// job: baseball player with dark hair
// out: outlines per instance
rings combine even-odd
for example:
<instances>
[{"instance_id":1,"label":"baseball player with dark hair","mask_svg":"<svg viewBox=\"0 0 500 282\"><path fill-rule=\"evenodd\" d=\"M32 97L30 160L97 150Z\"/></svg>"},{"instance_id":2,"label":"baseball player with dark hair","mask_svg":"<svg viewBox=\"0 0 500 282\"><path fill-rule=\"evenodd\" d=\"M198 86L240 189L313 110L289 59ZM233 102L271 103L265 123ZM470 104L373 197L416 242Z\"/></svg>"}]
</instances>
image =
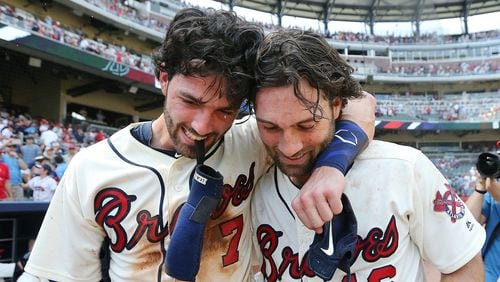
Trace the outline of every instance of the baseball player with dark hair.
<instances>
[{"instance_id":1,"label":"baseball player with dark hair","mask_svg":"<svg viewBox=\"0 0 500 282\"><path fill-rule=\"evenodd\" d=\"M185 9L178 12L173 20L162 44L155 56L156 72L165 100L163 114L154 121L129 125L105 140L80 152L72 159L51 202L21 281L38 281L43 278L59 281L98 281L105 278L115 281L170 281L174 279L208 281L248 281L251 276L252 243L250 211L250 201L255 183L270 165L266 150L260 140L255 120L250 118L245 122L233 122L243 101L254 91L254 68L256 50L263 37L262 29L240 19L230 12L209 10ZM342 173L361 146L337 157L327 156L332 162L315 170L316 176L309 181L304 203L300 208L307 225L316 230L342 209L340 202L344 178ZM373 127L373 119L364 124L363 119L358 119L368 133ZM364 112L373 113L375 109L366 103ZM351 123L347 130L364 132ZM107 267L101 274L101 259ZM101 244L107 252L100 256Z\"/></svg>"},{"instance_id":2,"label":"baseball player with dark hair","mask_svg":"<svg viewBox=\"0 0 500 282\"><path fill-rule=\"evenodd\" d=\"M358 136L335 126L332 121L337 120L346 100L359 95L360 89L351 75L353 70L323 38L313 33L295 30L269 34L264 40L258 52L257 65L257 91L254 98L256 118L261 137L275 165L257 184L252 201L252 218L261 278L268 281L425 281L422 259L429 261L442 272L442 281L482 281L484 277L480 251L485 239L484 230L429 159L416 149L380 141L372 141L356 159L346 177L344 211L326 224L322 234L316 234L302 224L292 206L297 204L295 199L311 173L311 168L317 156L326 149L334 136L353 146L358 142Z\"/></svg>"}]
</instances>

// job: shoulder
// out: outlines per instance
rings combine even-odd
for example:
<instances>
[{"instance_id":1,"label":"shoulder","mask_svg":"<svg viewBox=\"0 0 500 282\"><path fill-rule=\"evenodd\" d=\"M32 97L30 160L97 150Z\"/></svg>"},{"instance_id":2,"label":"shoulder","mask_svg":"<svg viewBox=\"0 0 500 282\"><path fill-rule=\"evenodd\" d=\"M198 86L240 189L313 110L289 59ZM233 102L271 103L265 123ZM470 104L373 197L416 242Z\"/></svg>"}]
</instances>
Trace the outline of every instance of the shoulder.
<instances>
[{"instance_id":1,"label":"shoulder","mask_svg":"<svg viewBox=\"0 0 500 282\"><path fill-rule=\"evenodd\" d=\"M376 140L370 142L369 146L359 155L358 159L363 160L378 159L376 160L389 159L412 162L413 163L417 161L417 160L424 155L418 150L412 147L400 145L394 143Z\"/></svg>"}]
</instances>

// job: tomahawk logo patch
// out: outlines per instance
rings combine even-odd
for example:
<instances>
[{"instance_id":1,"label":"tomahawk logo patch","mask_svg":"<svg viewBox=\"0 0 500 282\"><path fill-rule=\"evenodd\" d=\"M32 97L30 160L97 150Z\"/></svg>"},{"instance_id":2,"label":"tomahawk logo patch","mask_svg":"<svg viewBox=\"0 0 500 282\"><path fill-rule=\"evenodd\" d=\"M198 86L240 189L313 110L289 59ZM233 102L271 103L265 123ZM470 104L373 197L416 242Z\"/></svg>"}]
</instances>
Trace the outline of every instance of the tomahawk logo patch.
<instances>
[{"instance_id":1,"label":"tomahawk logo patch","mask_svg":"<svg viewBox=\"0 0 500 282\"><path fill-rule=\"evenodd\" d=\"M449 184L445 184L447 191L441 194L440 190L436 192L436 196L433 202L434 206L434 211L439 212L446 212L450 216L453 223L460 219L464 217L465 211L465 206L453 189Z\"/></svg>"}]
</instances>

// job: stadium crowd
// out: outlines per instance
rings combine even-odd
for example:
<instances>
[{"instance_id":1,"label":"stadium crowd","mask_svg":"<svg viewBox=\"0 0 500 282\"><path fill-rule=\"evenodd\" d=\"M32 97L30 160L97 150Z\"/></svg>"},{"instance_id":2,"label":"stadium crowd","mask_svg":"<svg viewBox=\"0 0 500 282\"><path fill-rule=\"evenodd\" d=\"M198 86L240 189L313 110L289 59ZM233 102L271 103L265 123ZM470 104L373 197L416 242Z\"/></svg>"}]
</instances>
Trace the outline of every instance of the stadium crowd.
<instances>
[{"instance_id":1,"label":"stadium crowd","mask_svg":"<svg viewBox=\"0 0 500 282\"><path fill-rule=\"evenodd\" d=\"M86 35L79 27L72 28L65 25L58 20L53 20L50 16L40 17L19 8L14 8L9 5L0 2L0 21L31 31L60 42L101 56L107 59L141 70L146 73L153 74L152 62L149 54L141 54L122 45L117 45L109 42L105 42L97 36ZM402 76L447 76L496 73L500 71L497 64L494 60L465 62L461 60L460 62L443 62L415 64L405 63L393 63L386 67L382 67L368 63L354 65L358 72L363 73L363 69L369 69L377 73L390 74L396 74ZM443 35L429 34L418 37L410 36L399 36L391 35L383 36L349 32L341 32L325 35L333 40L345 42L365 42L395 44L426 44L430 43L441 44L456 42L463 42L500 39L500 29L492 31L480 32L463 35ZM107 0L84 0L110 14L135 23L150 29L163 32L168 28L169 19L165 15L139 12L135 9L123 4L119 1ZM261 23L264 28L270 30L275 30L281 28L274 25ZM187 7L186 3L178 1L178 6ZM296 26L292 28L300 28Z\"/></svg>"},{"instance_id":2,"label":"stadium crowd","mask_svg":"<svg viewBox=\"0 0 500 282\"><path fill-rule=\"evenodd\" d=\"M408 93L401 95L394 94L390 95L376 95L377 99L377 104L376 115L382 119L417 120L428 121L432 120L439 121L479 121L486 122L500 119L500 101L498 97L500 90L495 92L485 93L470 93L464 92L458 95L446 95L443 97L437 97L433 95L412 95Z\"/></svg>"},{"instance_id":3,"label":"stadium crowd","mask_svg":"<svg viewBox=\"0 0 500 282\"><path fill-rule=\"evenodd\" d=\"M50 201L58 182L63 176L67 166L78 151L83 148L107 138L107 132L89 126L85 127L69 123L64 125L60 122L49 122L46 118L33 119L27 114L19 114L14 111L2 110L0 114L0 147L1 153L0 164L0 200L17 200ZM8 168L7 174L2 168Z\"/></svg>"}]
</instances>

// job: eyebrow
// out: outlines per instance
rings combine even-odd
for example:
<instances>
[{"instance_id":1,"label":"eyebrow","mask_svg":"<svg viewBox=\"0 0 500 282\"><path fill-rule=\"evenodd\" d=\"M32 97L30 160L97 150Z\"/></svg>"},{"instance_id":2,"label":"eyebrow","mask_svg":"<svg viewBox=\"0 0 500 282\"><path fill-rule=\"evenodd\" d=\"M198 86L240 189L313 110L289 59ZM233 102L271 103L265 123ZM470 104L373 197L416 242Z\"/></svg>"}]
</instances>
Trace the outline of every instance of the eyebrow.
<instances>
[{"instance_id":1,"label":"eyebrow","mask_svg":"<svg viewBox=\"0 0 500 282\"><path fill-rule=\"evenodd\" d=\"M203 101L202 98L196 97L194 97L191 93L183 91L179 91L179 96L183 97L184 99L188 99L195 102L199 105L203 105L207 103L210 99L206 100L208 101ZM234 110L239 108L237 107L231 106L230 103L228 106L217 109L220 110ZM214 95L216 95L215 93Z\"/></svg>"},{"instance_id":2,"label":"eyebrow","mask_svg":"<svg viewBox=\"0 0 500 282\"><path fill-rule=\"evenodd\" d=\"M294 124L300 124L309 122L313 121L311 122L318 122L314 120L314 117L309 117L311 118L307 118L297 122ZM256 118L257 122L265 123L269 124L276 125L276 124L270 121L268 121L264 119L257 117Z\"/></svg>"}]
</instances>

